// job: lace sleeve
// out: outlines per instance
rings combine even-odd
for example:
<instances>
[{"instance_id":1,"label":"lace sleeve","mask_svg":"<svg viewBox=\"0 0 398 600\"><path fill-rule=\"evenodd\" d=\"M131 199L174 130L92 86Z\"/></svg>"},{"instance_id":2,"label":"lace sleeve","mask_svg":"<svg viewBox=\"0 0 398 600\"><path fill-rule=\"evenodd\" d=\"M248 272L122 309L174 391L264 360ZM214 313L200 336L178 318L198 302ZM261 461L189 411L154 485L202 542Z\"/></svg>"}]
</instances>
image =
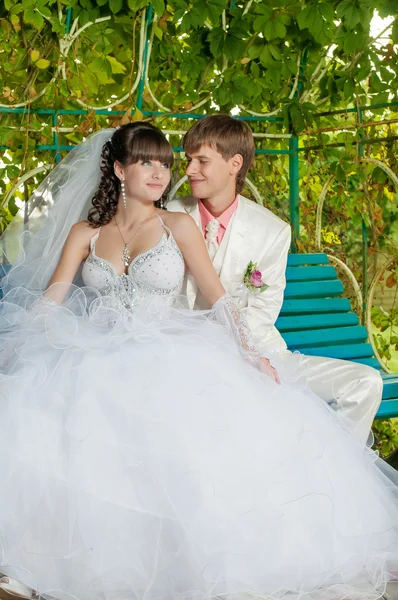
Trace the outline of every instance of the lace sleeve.
<instances>
[{"instance_id":1,"label":"lace sleeve","mask_svg":"<svg viewBox=\"0 0 398 600\"><path fill-rule=\"evenodd\" d=\"M225 293L213 306L215 316L218 322L228 329L233 336L244 358L249 361L255 363L262 357L254 341L247 321L241 310L239 310L230 296Z\"/></svg>"}]
</instances>

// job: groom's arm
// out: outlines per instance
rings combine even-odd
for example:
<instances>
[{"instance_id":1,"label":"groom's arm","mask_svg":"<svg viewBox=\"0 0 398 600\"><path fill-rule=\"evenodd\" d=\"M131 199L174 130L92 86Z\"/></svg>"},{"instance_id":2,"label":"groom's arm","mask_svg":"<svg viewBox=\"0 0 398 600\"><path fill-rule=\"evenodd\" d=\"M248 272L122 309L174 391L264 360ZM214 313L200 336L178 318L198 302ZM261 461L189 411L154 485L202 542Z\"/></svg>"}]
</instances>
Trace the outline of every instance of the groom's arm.
<instances>
[{"instance_id":1,"label":"groom's arm","mask_svg":"<svg viewBox=\"0 0 398 600\"><path fill-rule=\"evenodd\" d=\"M286 268L288 253L291 241L291 232L290 227L287 223L281 230L271 245L271 248L257 262L257 269L262 272L264 283L269 286L265 291L258 294L251 294L249 308L248 306L246 316L255 341L260 347L266 345L267 339L272 332L273 327L282 307L284 291L286 284Z\"/></svg>"}]
</instances>

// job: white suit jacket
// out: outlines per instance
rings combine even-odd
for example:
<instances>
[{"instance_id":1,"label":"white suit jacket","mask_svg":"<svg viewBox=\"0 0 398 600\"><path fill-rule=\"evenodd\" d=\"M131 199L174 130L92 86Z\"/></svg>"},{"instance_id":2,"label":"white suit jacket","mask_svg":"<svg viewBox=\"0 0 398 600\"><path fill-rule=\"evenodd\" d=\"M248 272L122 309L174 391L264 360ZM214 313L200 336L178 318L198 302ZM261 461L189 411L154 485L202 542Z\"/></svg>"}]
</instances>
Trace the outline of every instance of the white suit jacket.
<instances>
[{"instance_id":1,"label":"white suit jacket","mask_svg":"<svg viewBox=\"0 0 398 600\"><path fill-rule=\"evenodd\" d=\"M219 248L213 260L214 266L226 291L231 295L245 314L254 338L261 351L286 350L286 344L274 325L281 309L286 282L285 272L291 237L290 226L267 209L240 195L237 209L229 224ZM250 261L257 263L257 269L262 272L263 280L269 287L260 294L247 293L243 283L244 274ZM191 216L201 229L200 217L197 199L191 196L172 199L167 205L167 210L175 212L185 212ZM187 273L182 294L186 296L189 307L194 308L199 291L193 276Z\"/></svg>"}]
</instances>

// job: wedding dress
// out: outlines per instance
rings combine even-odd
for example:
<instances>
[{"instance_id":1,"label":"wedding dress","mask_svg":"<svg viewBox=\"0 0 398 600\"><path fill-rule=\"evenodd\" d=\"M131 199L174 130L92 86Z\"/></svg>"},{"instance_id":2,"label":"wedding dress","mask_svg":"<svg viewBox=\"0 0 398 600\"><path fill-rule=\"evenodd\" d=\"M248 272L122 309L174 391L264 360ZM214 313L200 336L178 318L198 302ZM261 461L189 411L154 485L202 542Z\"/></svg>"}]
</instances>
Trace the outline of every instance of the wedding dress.
<instances>
[{"instance_id":1,"label":"wedding dress","mask_svg":"<svg viewBox=\"0 0 398 600\"><path fill-rule=\"evenodd\" d=\"M248 598L322 600L379 598L398 566L398 489L393 472L368 448L361 446L350 433L350 429L332 409L301 385L289 383L285 372L280 386L254 367L257 355L244 319L225 295L211 311L187 311L177 305L185 263L170 230L166 226L157 246L135 258L124 275L118 275L112 265L96 254L97 231L82 270L83 287L73 286L61 307L20 289L5 296L0 313L2 360L0 379L0 571L32 587L46 599L69 600L187 600Z\"/></svg>"}]
</instances>

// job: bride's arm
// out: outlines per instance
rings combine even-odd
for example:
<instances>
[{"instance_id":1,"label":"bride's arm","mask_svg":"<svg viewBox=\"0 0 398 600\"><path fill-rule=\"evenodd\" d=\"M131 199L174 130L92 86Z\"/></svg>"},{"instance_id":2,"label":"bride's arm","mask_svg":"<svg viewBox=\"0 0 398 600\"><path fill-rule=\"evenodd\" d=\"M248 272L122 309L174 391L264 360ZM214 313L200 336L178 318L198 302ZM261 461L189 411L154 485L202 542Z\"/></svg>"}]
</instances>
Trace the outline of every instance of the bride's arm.
<instances>
[{"instance_id":1,"label":"bride's arm","mask_svg":"<svg viewBox=\"0 0 398 600\"><path fill-rule=\"evenodd\" d=\"M59 262L50 280L46 291L43 296L44 301L52 301L60 305L65 297L82 261L88 256L90 240L93 235L93 229L89 226L87 222L79 222L72 226L64 245Z\"/></svg>"},{"instance_id":2,"label":"bride's arm","mask_svg":"<svg viewBox=\"0 0 398 600\"><path fill-rule=\"evenodd\" d=\"M270 364L267 358L261 356L253 339L250 329L244 316L227 294L215 270L207 250L202 234L193 219L187 215L174 213L172 227L174 237L182 253L186 263L204 297L213 306L217 319L229 328L238 344L244 357L254 363L258 363L260 368L279 383L279 377L276 371Z\"/></svg>"},{"instance_id":3,"label":"bride's arm","mask_svg":"<svg viewBox=\"0 0 398 600\"><path fill-rule=\"evenodd\" d=\"M172 213L171 228L175 239L182 253L186 263L204 297L212 306L225 294L225 290L215 270L210 258L202 235L194 220L188 215L181 213Z\"/></svg>"},{"instance_id":4,"label":"bride's arm","mask_svg":"<svg viewBox=\"0 0 398 600\"><path fill-rule=\"evenodd\" d=\"M81 222L73 225L63 248L59 262L52 276L46 291L32 303L27 311L28 323L44 314L56 305L61 304L69 289L72 282L81 263L88 256L90 240L93 235L93 230L85 223ZM4 346L0 358L0 368L2 368L13 360L17 348L23 341L24 337L16 330L14 336L11 336L8 343Z\"/></svg>"}]
</instances>

